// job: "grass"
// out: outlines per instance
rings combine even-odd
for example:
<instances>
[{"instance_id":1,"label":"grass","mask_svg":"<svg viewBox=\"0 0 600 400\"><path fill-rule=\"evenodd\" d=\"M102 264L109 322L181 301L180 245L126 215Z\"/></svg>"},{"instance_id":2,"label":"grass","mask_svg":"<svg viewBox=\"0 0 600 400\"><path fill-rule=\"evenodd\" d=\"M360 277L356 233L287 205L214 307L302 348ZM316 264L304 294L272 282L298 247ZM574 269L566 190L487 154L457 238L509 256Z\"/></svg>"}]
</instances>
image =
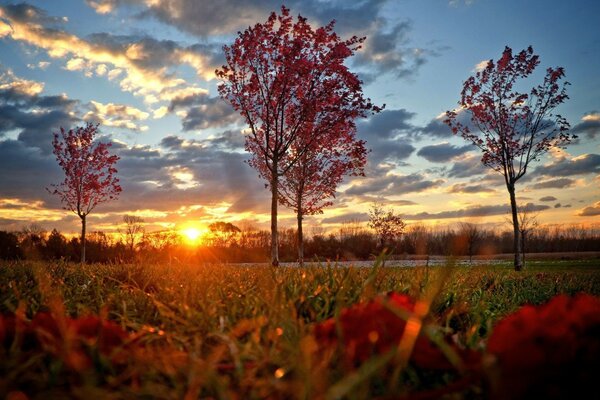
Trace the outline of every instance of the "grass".
<instances>
[{"instance_id":1,"label":"grass","mask_svg":"<svg viewBox=\"0 0 600 400\"><path fill-rule=\"evenodd\" d=\"M569 260L565 261L532 261L524 272L513 272L508 265L477 267L360 268L324 266L307 268L221 265L143 265L4 262L0 262L0 313L23 312L30 318L40 311L61 312L73 317L91 314L101 315L136 333L146 352L121 369L96 368L91 372L68 372L62 364L47 360L26 360L36 367L17 377L3 378L12 361L23 360L23 355L8 351L0 359L0 397L11 391L22 391L31 397L180 398L341 398L396 397L415 391L434 388L454 377L447 374L432 374L408 368L399 376L388 373L394 361L389 357L375 357L357 369L342 365L333 354L319 354L312 331L315 323L337 316L343 308L391 291L408 294L414 298L423 298L435 291L427 323L455 336L461 345L471 349L481 347L497 321L524 304L542 304L559 293L574 294L580 291L600 296L600 262L596 260ZM475 398L484 396L485 389L474 386L462 394ZM389 376L399 378L399 383L389 384Z\"/></svg>"}]
</instances>

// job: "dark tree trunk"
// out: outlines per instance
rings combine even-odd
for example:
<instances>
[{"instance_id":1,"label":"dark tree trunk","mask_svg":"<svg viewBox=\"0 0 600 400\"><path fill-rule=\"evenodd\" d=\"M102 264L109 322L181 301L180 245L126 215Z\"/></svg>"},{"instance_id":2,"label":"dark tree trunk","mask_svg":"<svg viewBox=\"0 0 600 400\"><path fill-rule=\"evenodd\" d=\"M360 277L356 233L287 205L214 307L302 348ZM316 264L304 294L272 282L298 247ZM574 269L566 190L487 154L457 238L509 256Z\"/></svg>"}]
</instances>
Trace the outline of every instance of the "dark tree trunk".
<instances>
[{"instance_id":1,"label":"dark tree trunk","mask_svg":"<svg viewBox=\"0 0 600 400\"><path fill-rule=\"evenodd\" d=\"M507 186L510 196L514 238L513 242L514 260L514 267L515 271L521 271L523 267L522 262L521 253L521 238L519 226L518 213L516 200L515 193L515 187L514 182L510 182Z\"/></svg>"},{"instance_id":2,"label":"dark tree trunk","mask_svg":"<svg viewBox=\"0 0 600 400\"><path fill-rule=\"evenodd\" d=\"M86 217L85 215L80 217L81 219L82 226L81 235L81 263L85 265L86 259Z\"/></svg>"},{"instance_id":3,"label":"dark tree trunk","mask_svg":"<svg viewBox=\"0 0 600 400\"><path fill-rule=\"evenodd\" d=\"M303 217L302 212L300 207L298 207L297 220L297 225L298 227L297 231L298 249L298 261L300 265L303 265L304 246L303 239L303 234L302 223Z\"/></svg>"},{"instance_id":4,"label":"dark tree trunk","mask_svg":"<svg viewBox=\"0 0 600 400\"><path fill-rule=\"evenodd\" d=\"M273 266L279 266L278 245L278 224L277 220L278 208L278 179L277 172L274 172L271 182L272 201L271 206L271 262Z\"/></svg>"}]
</instances>

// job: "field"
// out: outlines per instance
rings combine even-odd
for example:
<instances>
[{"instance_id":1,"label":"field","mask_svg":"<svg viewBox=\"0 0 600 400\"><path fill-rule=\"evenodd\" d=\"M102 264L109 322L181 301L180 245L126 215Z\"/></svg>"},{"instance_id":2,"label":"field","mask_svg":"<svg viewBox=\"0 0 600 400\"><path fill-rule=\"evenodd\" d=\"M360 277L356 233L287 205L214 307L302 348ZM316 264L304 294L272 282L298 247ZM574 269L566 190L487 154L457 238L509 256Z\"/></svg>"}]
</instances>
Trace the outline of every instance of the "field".
<instances>
[{"instance_id":1,"label":"field","mask_svg":"<svg viewBox=\"0 0 600 400\"><path fill-rule=\"evenodd\" d=\"M207 265L75 264L60 262L3 262L0 266L0 314L18 316L10 337L10 322L0 320L0 397L16 398L221 398L226 399L279 398L436 398L446 394L461 398L488 398L495 384L468 369L472 354L485 354L486 341L499 320L525 304L542 304L559 294L574 295L581 292L600 296L600 263L599 259L533 261L524 272L513 272L508 264L477 266L455 266L450 262L443 266L402 268L385 266L378 259L371 268L338 267L330 265L273 268L265 266ZM352 333L341 325L343 310L356 310L356 316L368 309L356 308L392 291L417 300L413 315L393 310L399 321L417 316L418 325L451 362L448 368L426 368L409 354L373 347L367 357L349 358L348 348L341 341L329 340L345 333L348 345ZM73 327L86 316L99 316L103 324L95 337ZM367 310L384 313L391 311L384 300ZM370 325L378 316L366 314L366 320L354 328ZM35 324L35 315L50 315L49 319ZM328 318L334 334L324 335ZM368 334L372 344L385 340ZM28 336L27 328L36 332L38 340Z\"/></svg>"}]
</instances>

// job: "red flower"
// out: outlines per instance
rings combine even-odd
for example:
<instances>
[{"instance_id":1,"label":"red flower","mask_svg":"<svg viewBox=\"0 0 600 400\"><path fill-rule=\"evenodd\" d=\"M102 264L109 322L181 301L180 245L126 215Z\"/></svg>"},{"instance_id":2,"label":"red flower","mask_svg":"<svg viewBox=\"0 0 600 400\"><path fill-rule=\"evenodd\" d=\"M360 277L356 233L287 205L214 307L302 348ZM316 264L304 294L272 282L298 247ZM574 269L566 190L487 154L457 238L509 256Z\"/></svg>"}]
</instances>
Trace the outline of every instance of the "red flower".
<instances>
[{"instance_id":1,"label":"red flower","mask_svg":"<svg viewBox=\"0 0 600 400\"><path fill-rule=\"evenodd\" d=\"M492 372L491 385L497 398L579 398L589 390L596 390L593 381L597 379L594 372L600 370L600 298L582 294L572 298L562 295L556 296L548 303L539 307L525 306L502 320L498 323L488 341L488 352L496 357L496 370Z\"/></svg>"},{"instance_id":2,"label":"red flower","mask_svg":"<svg viewBox=\"0 0 600 400\"><path fill-rule=\"evenodd\" d=\"M339 316L340 338L338 336L335 319L329 319L316 325L314 332L317 342L326 347L341 343L345 345L344 358L351 363L356 364L364 361L375 354L382 354L399 344L405 330L406 320L395 314L389 307L394 307L410 315L415 309L415 301L406 295L393 293L387 297L381 297L367 303L360 304L344 309ZM411 359L418 367L430 369L452 369L453 366L439 348L423 335L419 335L416 341L414 349L411 355Z\"/></svg>"}]
</instances>

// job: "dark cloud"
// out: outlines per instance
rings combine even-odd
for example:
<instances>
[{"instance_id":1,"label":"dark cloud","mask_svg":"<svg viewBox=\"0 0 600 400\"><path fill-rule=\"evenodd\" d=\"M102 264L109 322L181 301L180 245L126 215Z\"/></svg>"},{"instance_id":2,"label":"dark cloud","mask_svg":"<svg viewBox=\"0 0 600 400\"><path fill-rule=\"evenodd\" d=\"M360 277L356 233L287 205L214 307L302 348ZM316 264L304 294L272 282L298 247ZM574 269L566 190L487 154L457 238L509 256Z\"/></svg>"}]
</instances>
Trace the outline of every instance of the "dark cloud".
<instances>
[{"instance_id":1,"label":"dark cloud","mask_svg":"<svg viewBox=\"0 0 600 400\"><path fill-rule=\"evenodd\" d=\"M556 201L557 199L556 197L552 196L544 196L539 199L539 201L546 202Z\"/></svg>"},{"instance_id":2,"label":"dark cloud","mask_svg":"<svg viewBox=\"0 0 600 400\"><path fill-rule=\"evenodd\" d=\"M336 19L335 30L343 36L357 35L368 37L362 48L352 62L361 71L360 76L366 82L370 82L382 74L391 73L398 78L412 77L429 58L438 55L442 48L433 49L420 47L411 44L412 23L408 20L392 25L380 12L386 0L374 0L353 2L309 0L292 0L285 3L291 10L292 15L300 14L319 25L324 25ZM98 6L103 4L112 9L121 4L137 4L142 6L139 16L153 18L183 31L202 38L218 35L230 35L266 20L271 12L280 10L281 3L274 0L262 0L249 2L237 0L204 0L201 5L195 0L174 0L150 3L139 0L88 0L88 3L98 10ZM203 48L202 54L215 54L214 50L207 53Z\"/></svg>"},{"instance_id":3,"label":"dark cloud","mask_svg":"<svg viewBox=\"0 0 600 400\"><path fill-rule=\"evenodd\" d=\"M470 157L459 161L454 162L451 168L446 171L445 173L447 177L456 178L467 178L480 175L484 175L490 172L489 168L488 168L483 165L478 157Z\"/></svg>"},{"instance_id":4,"label":"dark cloud","mask_svg":"<svg viewBox=\"0 0 600 400\"><path fill-rule=\"evenodd\" d=\"M396 110L385 110L367 120L359 121L357 125L358 129L358 134L360 138L366 140L368 146L372 151L369 155L369 162L376 166L381 163L386 162L394 163L397 165L407 158L415 151L415 147L411 144L409 138L410 132L413 128L409 121L413 118L414 114L403 109Z\"/></svg>"},{"instance_id":5,"label":"dark cloud","mask_svg":"<svg viewBox=\"0 0 600 400\"><path fill-rule=\"evenodd\" d=\"M364 180L358 185L353 185L344 192L346 195L363 195L367 194L374 195L399 195L407 193L418 192L433 188L438 187L444 183L442 179L430 180L421 174L417 173L407 175L397 175L391 174L378 178L368 178Z\"/></svg>"},{"instance_id":6,"label":"dark cloud","mask_svg":"<svg viewBox=\"0 0 600 400\"><path fill-rule=\"evenodd\" d=\"M586 135L589 139L593 139L600 135L600 112L595 111L589 113L584 116L581 122L576 125L571 129L571 133L575 134L579 136Z\"/></svg>"},{"instance_id":7,"label":"dark cloud","mask_svg":"<svg viewBox=\"0 0 600 400\"><path fill-rule=\"evenodd\" d=\"M539 182L531 186L534 189L546 189L551 188L560 189L574 186L576 182L574 179L566 178L561 178L557 179L553 179Z\"/></svg>"},{"instance_id":8,"label":"dark cloud","mask_svg":"<svg viewBox=\"0 0 600 400\"><path fill-rule=\"evenodd\" d=\"M438 144L425 146L420 149L416 154L420 156L431 162L439 163L446 162L473 149L473 147L469 145L460 147L452 145L446 142Z\"/></svg>"},{"instance_id":9,"label":"dark cloud","mask_svg":"<svg viewBox=\"0 0 600 400\"><path fill-rule=\"evenodd\" d=\"M183 131L186 131L226 126L232 124L240 124L242 120L238 113L228 104L219 97L211 97L205 93L199 93L182 97L178 97L172 100L169 106L169 112L174 112L178 110L184 110L186 114L182 118Z\"/></svg>"},{"instance_id":10,"label":"dark cloud","mask_svg":"<svg viewBox=\"0 0 600 400\"><path fill-rule=\"evenodd\" d=\"M590 206L588 206L580 210L576 213L577 216L588 217L596 216L600 215L600 201Z\"/></svg>"},{"instance_id":11,"label":"dark cloud","mask_svg":"<svg viewBox=\"0 0 600 400\"><path fill-rule=\"evenodd\" d=\"M455 184L450 187L448 191L450 193L491 193L496 191L488 186L482 185L477 185L479 184L472 185L461 183Z\"/></svg>"},{"instance_id":12,"label":"dark cloud","mask_svg":"<svg viewBox=\"0 0 600 400\"><path fill-rule=\"evenodd\" d=\"M476 206L457 210L445 211L434 213L423 212L411 215L405 215L404 218L408 220L418 220L439 219L458 218L481 217L508 214L510 211L510 205ZM549 209L550 207L546 205L536 205L528 202L524 207L533 212L541 211Z\"/></svg>"},{"instance_id":13,"label":"dark cloud","mask_svg":"<svg viewBox=\"0 0 600 400\"><path fill-rule=\"evenodd\" d=\"M63 96L44 96L40 95L42 87L39 83L18 78L9 70L0 70L0 82L2 89L0 89L0 137L11 131L18 131L18 140L31 147L36 147L46 153L51 153L52 133L57 131L62 127L68 130L77 119L71 115L78 103Z\"/></svg>"},{"instance_id":14,"label":"dark cloud","mask_svg":"<svg viewBox=\"0 0 600 400\"><path fill-rule=\"evenodd\" d=\"M347 222L352 221L357 221L361 222L368 221L369 217L367 213L356 212L352 213L348 213L332 217L325 218L321 220L321 224L335 224Z\"/></svg>"},{"instance_id":15,"label":"dark cloud","mask_svg":"<svg viewBox=\"0 0 600 400\"><path fill-rule=\"evenodd\" d=\"M563 158L546 165L538 166L534 171L534 175L543 176L562 177L600 172L600 154L585 154L571 159Z\"/></svg>"}]
</instances>

